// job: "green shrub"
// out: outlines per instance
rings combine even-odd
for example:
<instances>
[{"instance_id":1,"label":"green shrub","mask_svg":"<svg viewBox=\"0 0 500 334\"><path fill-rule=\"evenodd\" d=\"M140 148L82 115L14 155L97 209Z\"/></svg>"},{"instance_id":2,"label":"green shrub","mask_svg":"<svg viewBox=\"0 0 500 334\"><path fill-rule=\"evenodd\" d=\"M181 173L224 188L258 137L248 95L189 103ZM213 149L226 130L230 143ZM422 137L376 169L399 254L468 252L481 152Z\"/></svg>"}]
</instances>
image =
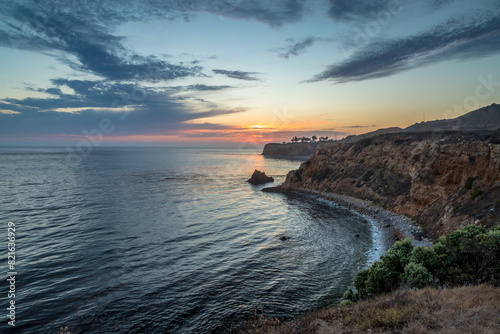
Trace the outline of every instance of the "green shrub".
<instances>
[{"instance_id":1,"label":"green shrub","mask_svg":"<svg viewBox=\"0 0 500 334\"><path fill-rule=\"evenodd\" d=\"M439 261L438 256L434 248L432 247L419 246L414 249L410 257L410 262L421 264L426 268L431 271L435 271L439 266Z\"/></svg>"},{"instance_id":2,"label":"green shrub","mask_svg":"<svg viewBox=\"0 0 500 334\"><path fill-rule=\"evenodd\" d=\"M357 290L357 295L355 296L361 299L365 299L367 296L367 282L369 273L368 269L362 271L357 274L354 280L354 285ZM354 298L353 301L355 301Z\"/></svg>"},{"instance_id":3,"label":"green shrub","mask_svg":"<svg viewBox=\"0 0 500 334\"><path fill-rule=\"evenodd\" d=\"M382 262L387 266L389 270L397 272L402 273L405 267L410 261L410 257L412 253L413 249L412 243L411 239L407 238L402 241L398 241L387 251L385 255L381 257Z\"/></svg>"},{"instance_id":4,"label":"green shrub","mask_svg":"<svg viewBox=\"0 0 500 334\"><path fill-rule=\"evenodd\" d=\"M404 268L404 281L407 287L411 289L421 289L428 286L432 284L432 280L429 272L425 266L420 263L411 262Z\"/></svg>"},{"instance_id":5,"label":"green shrub","mask_svg":"<svg viewBox=\"0 0 500 334\"><path fill-rule=\"evenodd\" d=\"M365 147L366 147L372 144L373 141L372 138L364 138L359 141L359 144Z\"/></svg>"},{"instance_id":6,"label":"green shrub","mask_svg":"<svg viewBox=\"0 0 500 334\"><path fill-rule=\"evenodd\" d=\"M499 286L500 282L500 226L493 227L488 230L480 226L474 225L469 225L439 238L434 245L427 247L421 246L414 249L409 238L395 243L380 260L373 263L369 268L358 273L354 280L355 291L349 289L344 295L344 299L353 302L366 298L371 295L391 292L401 286L405 286L413 289L420 289L427 286L455 286L486 283Z\"/></svg>"},{"instance_id":7,"label":"green shrub","mask_svg":"<svg viewBox=\"0 0 500 334\"><path fill-rule=\"evenodd\" d=\"M344 293L343 297L343 304L341 304L342 306L344 305L348 305L350 304L346 302L352 302L350 303L357 301L355 298L354 292L353 292L352 288L350 288ZM346 303L344 303L345 300Z\"/></svg>"},{"instance_id":8,"label":"green shrub","mask_svg":"<svg viewBox=\"0 0 500 334\"><path fill-rule=\"evenodd\" d=\"M473 193L472 191L471 198L473 200L478 196L482 194L482 190L480 189L476 189Z\"/></svg>"},{"instance_id":9,"label":"green shrub","mask_svg":"<svg viewBox=\"0 0 500 334\"><path fill-rule=\"evenodd\" d=\"M479 178L477 177L468 177L465 183L464 187L469 190L471 189L475 180Z\"/></svg>"},{"instance_id":10,"label":"green shrub","mask_svg":"<svg viewBox=\"0 0 500 334\"><path fill-rule=\"evenodd\" d=\"M369 294L379 294L391 292L397 288L400 280L400 272L393 270L382 261L378 261L371 266L368 271L368 276L366 284L366 292Z\"/></svg>"}]
</instances>

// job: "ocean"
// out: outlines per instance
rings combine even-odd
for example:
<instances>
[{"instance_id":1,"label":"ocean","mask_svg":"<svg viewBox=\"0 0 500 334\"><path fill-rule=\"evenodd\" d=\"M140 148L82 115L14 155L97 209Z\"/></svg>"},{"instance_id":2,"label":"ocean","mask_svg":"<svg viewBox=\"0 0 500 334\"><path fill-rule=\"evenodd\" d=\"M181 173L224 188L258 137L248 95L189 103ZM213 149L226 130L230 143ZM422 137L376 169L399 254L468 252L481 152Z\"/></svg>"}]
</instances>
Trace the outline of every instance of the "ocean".
<instances>
[{"instance_id":1,"label":"ocean","mask_svg":"<svg viewBox=\"0 0 500 334\"><path fill-rule=\"evenodd\" d=\"M254 150L147 148L106 148L100 147L75 158L64 148L0 148L0 218L3 228L2 276L3 292L0 297L2 329L8 328L9 284L7 246L8 241L7 228L9 222L15 223L15 333L230 333L246 327L245 322L256 317L287 319L311 310L337 303L357 272L376 259L378 253L377 232L368 218L323 200L305 195L287 195L261 192L262 187L245 182L256 168L275 178L274 186L283 182L288 171L299 168L300 161L264 157Z\"/></svg>"}]
</instances>

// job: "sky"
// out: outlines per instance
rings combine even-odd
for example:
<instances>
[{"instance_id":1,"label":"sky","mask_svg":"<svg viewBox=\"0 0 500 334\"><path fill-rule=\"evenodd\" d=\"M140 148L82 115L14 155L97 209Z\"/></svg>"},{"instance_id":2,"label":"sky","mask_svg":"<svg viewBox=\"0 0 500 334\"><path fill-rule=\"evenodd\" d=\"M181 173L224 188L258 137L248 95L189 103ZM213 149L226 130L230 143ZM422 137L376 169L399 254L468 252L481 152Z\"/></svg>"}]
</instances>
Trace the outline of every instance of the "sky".
<instances>
[{"instance_id":1,"label":"sky","mask_svg":"<svg viewBox=\"0 0 500 334\"><path fill-rule=\"evenodd\" d=\"M100 1L52 0L0 0L0 145L145 145L194 146L263 145L268 142L288 141L293 137L327 136L334 139L393 126L404 127L423 121L457 117L469 111L500 101L500 2L485 0L358 0L170 0L158 1L104 0Z\"/></svg>"}]
</instances>

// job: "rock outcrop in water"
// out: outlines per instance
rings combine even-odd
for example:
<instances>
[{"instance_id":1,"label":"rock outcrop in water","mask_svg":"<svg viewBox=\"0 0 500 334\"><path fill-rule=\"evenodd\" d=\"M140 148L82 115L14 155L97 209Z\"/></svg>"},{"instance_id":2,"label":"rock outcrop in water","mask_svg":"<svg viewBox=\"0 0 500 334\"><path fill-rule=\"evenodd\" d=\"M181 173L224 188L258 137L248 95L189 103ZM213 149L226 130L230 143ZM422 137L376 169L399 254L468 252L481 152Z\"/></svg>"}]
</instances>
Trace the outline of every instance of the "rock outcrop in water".
<instances>
[{"instance_id":1,"label":"rock outcrop in water","mask_svg":"<svg viewBox=\"0 0 500 334\"><path fill-rule=\"evenodd\" d=\"M255 170L253 174L249 180L246 181L254 185L265 184L265 183L274 182L274 180L272 177L266 176L264 172L261 172L257 170Z\"/></svg>"},{"instance_id":2,"label":"rock outcrop in water","mask_svg":"<svg viewBox=\"0 0 500 334\"><path fill-rule=\"evenodd\" d=\"M302 190L309 190L346 195L371 201L397 213L407 215L420 224L428 235L433 236L441 235L462 227L469 223L481 224L488 226L500 223L500 130L487 132L471 132L409 133L389 134L363 139L354 143L341 143L316 150L311 159L301 165L299 169L289 172L285 182L275 190L281 191Z\"/></svg>"}]
</instances>

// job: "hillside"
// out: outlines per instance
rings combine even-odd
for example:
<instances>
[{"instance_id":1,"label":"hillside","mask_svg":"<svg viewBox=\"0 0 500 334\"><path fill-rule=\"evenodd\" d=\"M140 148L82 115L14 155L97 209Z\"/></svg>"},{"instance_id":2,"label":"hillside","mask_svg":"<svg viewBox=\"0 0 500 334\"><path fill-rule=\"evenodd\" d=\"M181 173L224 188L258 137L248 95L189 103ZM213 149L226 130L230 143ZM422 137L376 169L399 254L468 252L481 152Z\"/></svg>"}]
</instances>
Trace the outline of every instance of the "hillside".
<instances>
[{"instance_id":1,"label":"hillside","mask_svg":"<svg viewBox=\"0 0 500 334\"><path fill-rule=\"evenodd\" d=\"M418 123L404 129L405 132L416 132L437 131L444 130L442 131L457 130L465 131L488 130L496 130L500 128L500 104L492 104L492 105L475 110L454 119L430 121Z\"/></svg>"},{"instance_id":2,"label":"hillside","mask_svg":"<svg viewBox=\"0 0 500 334\"><path fill-rule=\"evenodd\" d=\"M341 143L316 150L311 159L303 163L298 170L289 172L285 181L277 190L282 191L308 190L345 195L371 201L385 208L410 217L421 226L428 236L435 237L462 227L469 223L476 223L488 226L500 223L500 130L489 132L470 132L408 133L390 134L364 139L354 143Z\"/></svg>"},{"instance_id":3,"label":"hillside","mask_svg":"<svg viewBox=\"0 0 500 334\"><path fill-rule=\"evenodd\" d=\"M481 285L448 289L434 289L428 288L418 291L400 291L378 297L347 307L334 307L310 313L292 321L280 324L276 319L260 319L247 323L247 329L241 332L252 333L284 334L301 333L319 334L338 333L411 333L415 334L434 333L480 333L491 334L500 332L500 288Z\"/></svg>"}]
</instances>

